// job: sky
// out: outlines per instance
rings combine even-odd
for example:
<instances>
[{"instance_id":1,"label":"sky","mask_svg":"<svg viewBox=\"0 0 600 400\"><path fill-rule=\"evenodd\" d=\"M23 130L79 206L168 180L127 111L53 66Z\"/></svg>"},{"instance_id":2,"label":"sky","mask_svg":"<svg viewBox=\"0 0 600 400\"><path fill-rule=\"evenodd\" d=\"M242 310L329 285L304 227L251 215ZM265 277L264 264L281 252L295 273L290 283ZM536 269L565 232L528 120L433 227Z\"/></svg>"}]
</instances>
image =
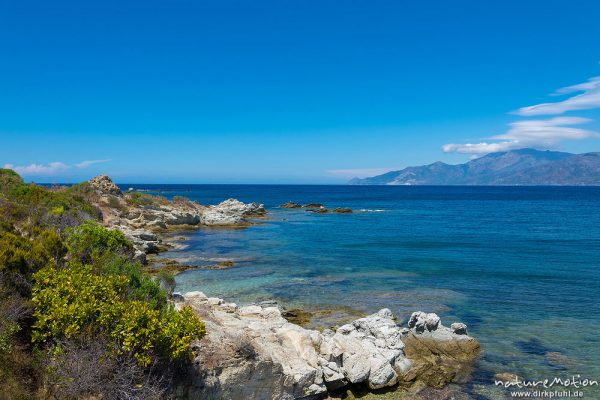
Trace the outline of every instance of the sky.
<instances>
[{"instance_id":1,"label":"sky","mask_svg":"<svg viewBox=\"0 0 600 400\"><path fill-rule=\"evenodd\" d=\"M51 183L78 182L104 172L122 183L342 183L355 176L365 177L409 166L436 162L461 163L485 153L523 147L581 152L600 150L600 1L540 1L328 1L234 1L226 0L62 1L0 0L0 165L17 170L28 181Z\"/></svg>"}]
</instances>

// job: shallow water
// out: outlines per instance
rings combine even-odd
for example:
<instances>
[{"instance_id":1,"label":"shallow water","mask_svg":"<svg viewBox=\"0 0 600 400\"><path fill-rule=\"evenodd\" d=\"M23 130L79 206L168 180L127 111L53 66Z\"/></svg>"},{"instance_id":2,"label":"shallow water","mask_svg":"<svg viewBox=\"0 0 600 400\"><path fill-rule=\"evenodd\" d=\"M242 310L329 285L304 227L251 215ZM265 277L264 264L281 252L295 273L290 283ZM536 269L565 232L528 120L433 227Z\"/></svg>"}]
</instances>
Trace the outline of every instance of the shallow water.
<instances>
[{"instance_id":1,"label":"shallow water","mask_svg":"<svg viewBox=\"0 0 600 400\"><path fill-rule=\"evenodd\" d=\"M397 187L241 185L137 186L165 196L182 195L206 204L214 204L229 197L266 203L270 218L246 229L203 229L187 234L186 249L163 253L164 257L180 259L191 265L204 265L234 259L236 267L225 270L191 270L177 276L178 291L200 290L241 304L274 298L286 306L337 310L333 315L313 321L316 326L328 326L355 316L355 312L370 313L387 306L404 321L415 309L438 313L446 326L455 321L467 322L471 334L481 341L484 351L472 381L463 387L474 399L501 398L503 392L489 386L495 373L512 372L528 379L563 377L579 374L584 378L600 380L600 270L600 188L514 187ZM351 207L356 210L378 210L341 214L315 214L295 209L278 209L277 205L288 201L324 203L328 207ZM583 390L591 398L600 398L597 391Z\"/></svg>"}]
</instances>

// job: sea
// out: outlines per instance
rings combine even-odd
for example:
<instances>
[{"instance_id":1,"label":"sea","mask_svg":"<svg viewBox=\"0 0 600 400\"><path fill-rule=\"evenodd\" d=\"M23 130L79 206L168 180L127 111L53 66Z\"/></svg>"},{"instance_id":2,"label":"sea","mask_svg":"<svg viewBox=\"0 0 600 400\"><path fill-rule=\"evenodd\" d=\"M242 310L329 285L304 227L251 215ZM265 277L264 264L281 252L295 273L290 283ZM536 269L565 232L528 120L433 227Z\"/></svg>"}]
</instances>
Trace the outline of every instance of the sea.
<instances>
[{"instance_id":1,"label":"sea","mask_svg":"<svg viewBox=\"0 0 600 400\"><path fill-rule=\"evenodd\" d=\"M600 381L600 187L511 187L288 185L121 185L167 197L184 196L204 204L216 204L228 198L264 203L269 216L243 229L206 228L177 234L182 237L182 246L160 255L192 266L213 265L221 261L234 261L234 268L216 270L194 268L178 275L176 292L199 291L240 304L274 300L287 309L301 308L315 313L309 326L319 329L336 326L386 307L404 324L413 311L436 312L445 326L458 321L467 323L469 334L481 341L482 353L469 380L457 384L467 399L509 399L512 391L495 385L494 374L508 372L530 381L559 378ZM300 203L321 203L328 208L349 207L355 211L350 214L318 214L299 209L284 209L277 206L288 201ZM586 398L600 399L598 386L581 388ZM566 389L556 385L550 391Z\"/></svg>"}]
</instances>

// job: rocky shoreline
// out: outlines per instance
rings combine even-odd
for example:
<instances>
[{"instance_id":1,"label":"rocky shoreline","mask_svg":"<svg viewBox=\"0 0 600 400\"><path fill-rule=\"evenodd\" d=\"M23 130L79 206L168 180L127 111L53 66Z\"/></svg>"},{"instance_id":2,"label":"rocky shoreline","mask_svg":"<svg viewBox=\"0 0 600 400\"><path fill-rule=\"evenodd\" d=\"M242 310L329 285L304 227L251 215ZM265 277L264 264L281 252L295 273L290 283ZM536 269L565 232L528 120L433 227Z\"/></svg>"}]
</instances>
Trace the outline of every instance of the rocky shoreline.
<instances>
[{"instance_id":1,"label":"rocky shoreline","mask_svg":"<svg viewBox=\"0 0 600 400\"><path fill-rule=\"evenodd\" d=\"M121 230L134 245L138 259L145 262L145 255L156 253L166 250L170 245L164 240L164 234L176 230L194 229L200 226L221 227L243 227L251 225L250 219L263 217L267 214L263 204L253 203L246 204L234 199L228 199L217 205L205 206L182 197L176 197L172 200L157 196L131 191L123 193L117 185L105 174L92 179L88 182L96 191L98 196L94 204L102 211L103 223L107 226Z\"/></svg>"},{"instance_id":2,"label":"rocky shoreline","mask_svg":"<svg viewBox=\"0 0 600 400\"><path fill-rule=\"evenodd\" d=\"M206 337L193 345L196 355L188 381L177 390L181 398L264 399L320 399L330 397L344 397L344 391L357 385L373 391L386 389L415 393L426 387L440 388L467 371L479 354L479 343L467 334L467 327L460 323L444 326L437 315L415 312L403 328L388 308L333 329L309 330L288 321L277 306L239 306L221 299L208 297L199 291L172 295L176 307L189 305L206 324ZM202 226L242 227L251 225L253 219L267 216L263 204L253 203L246 204L232 198L214 206L206 206L177 196L171 200L134 191L123 193L108 176L100 176L88 181L97 194L96 205L101 211L104 225L122 230L135 246L137 259L145 263L146 255L160 252L170 247L165 234L178 230L196 229ZM321 209L322 205L311 205L305 208ZM353 210L339 209L344 213Z\"/></svg>"},{"instance_id":3,"label":"rocky shoreline","mask_svg":"<svg viewBox=\"0 0 600 400\"><path fill-rule=\"evenodd\" d=\"M207 297L200 291L173 296L177 306L190 306L205 321L207 334L196 346L197 354L194 364L195 380L179 390L187 398L262 399L314 399L343 396L344 390L356 385L363 385L372 390L391 388L414 393L427 386L440 388L466 370L479 353L479 343L467 334L465 324L453 324L450 328L443 326L437 314L413 313L406 327L400 327L391 311L386 309L331 330L318 331L305 329L286 320L277 307L262 307L255 305L241 307L218 298Z\"/></svg>"}]
</instances>

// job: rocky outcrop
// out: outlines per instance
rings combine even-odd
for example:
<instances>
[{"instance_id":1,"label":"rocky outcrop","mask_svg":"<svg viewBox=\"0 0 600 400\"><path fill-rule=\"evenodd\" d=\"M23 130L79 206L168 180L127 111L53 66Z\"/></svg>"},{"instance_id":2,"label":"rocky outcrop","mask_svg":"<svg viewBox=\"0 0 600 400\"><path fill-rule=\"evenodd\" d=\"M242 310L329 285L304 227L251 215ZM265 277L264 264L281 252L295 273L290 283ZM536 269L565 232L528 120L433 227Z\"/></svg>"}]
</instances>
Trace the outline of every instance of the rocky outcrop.
<instances>
[{"instance_id":1,"label":"rocky outcrop","mask_svg":"<svg viewBox=\"0 0 600 400\"><path fill-rule=\"evenodd\" d=\"M319 207L317 208L307 208L306 210L307 212L320 213L328 213L329 211L327 208L323 207Z\"/></svg>"},{"instance_id":2,"label":"rocky outcrop","mask_svg":"<svg viewBox=\"0 0 600 400\"><path fill-rule=\"evenodd\" d=\"M161 233L175 228L196 227L200 225L213 226L242 226L251 224L250 219L266 215L266 210L262 204L254 203L247 204L234 199L228 199L215 206L203 206L196 202L179 197L172 200L157 196L130 191L124 194L112 180L105 174L92 179L88 182L98 195L97 206L102 212L104 224L111 227L121 229L133 244L136 250L136 258L145 261L145 254L156 253L164 249L165 245L161 237Z\"/></svg>"},{"instance_id":3,"label":"rocky outcrop","mask_svg":"<svg viewBox=\"0 0 600 400\"><path fill-rule=\"evenodd\" d=\"M302 205L303 208L325 208L325 206L323 204L319 203L310 203Z\"/></svg>"},{"instance_id":4,"label":"rocky outcrop","mask_svg":"<svg viewBox=\"0 0 600 400\"><path fill-rule=\"evenodd\" d=\"M466 335L460 335L443 326L436 314L415 313L411 318L411 328L403 328L397 324L391 311L387 309L332 330L321 332L305 329L286 320L277 307L262 307L255 305L240 307L217 298L210 298L199 292L192 292L178 297L177 306L188 305L205 321L207 334L195 347L197 352L192 382L188 382L180 390L190 398L257 399L318 399L329 393L354 384L367 385L370 389L395 388L402 390L425 383L438 385L449 382L477 356L479 345L476 340Z\"/></svg>"},{"instance_id":5,"label":"rocky outcrop","mask_svg":"<svg viewBox=\"0 0 600 400\"><path fill-rule=\"evenodd\" d=\"M331 212L338 213L351 213L354 211L350 208L346 207L339 207L331 209L326 208L323 204L319 203L310 203L302 205L298 203L292 202L291 201L278 206L281 208L293 209L304 208L306 211L316 213L327 213Z\"/></svg>"},{"instance_id":6,"label":"rocky outcrop","mask_svg":"<svg viewBox=\"0 0 600 400\"><path fill-rule=\"evenodd\" d=\"M480 348L479 342L467 335L467 326L462 323L453 323L450 328L443 326L438 316L431 313L416 312L412 314L409 323L409 332L404 336L403 341L405 345L404 351L406 355L412 362L412 367L403 377L405 382L419 381L431 387L439 388L458 377L470 373L470 363L478 356Z\"/></svg>"},{"instance_id":7,"label":"rocky outcrop","mask_svg":"<svg viewBox=\"0 0 600 400\"><path fill-rule=\"evenodd\" d=\"M344 207L339 207L332 210L332 211L336 213L351 213L354 211L350 208Z\"/></svg>"},{"instance_id":8,"label":"rocky outcrop","mask_svg":"<svg viewBox=\"0 0 600 400\"><path fill-rule=\"evenodd\" d=\"M282 208L302 208L302 205L298 203L292 202L291 201L280 205L279 207Z\"/></svg>"},{"instance_id":9,"label":"rocky outcrop","mask_svg":"<svg viewBox=\"0 0 600 400\"><path fill-rule=\"evenodd\" d=\"M239 225L244 225L247 221L247 217L258 217L266 215L266 210L262 204L254 203L247 204L230 198L215 206L210 206L202 211L200 222L205 225L210 226Z\"/></svg>"},{"instance_id":10,"label":"rocky outcrop","mask_svg":"<svg viewBox=\"0 0 600 400\"><path fill-rule=\"evenodd\" d=\"M306 211L316 213L331 213L329 212L344 214L348 214L353 212L354 211L350 208L344 207L340 207L332 209L328 209L324 207L320 207L316 208L307 208Z\"/></svg>"},{"instance_id":11,"label":"rocky outcrop","mask_svg":"<svg viewBox=\"0 0 600 400\"><path fill-rule=\"evenodd\" d=\"M98 191L103 194L108 194L112 195L121 196L122 192L118 186L111 180L111 178L106 175L100 175L91 179L89 182L92 187Z\"/></svg>"}]
</instances>

